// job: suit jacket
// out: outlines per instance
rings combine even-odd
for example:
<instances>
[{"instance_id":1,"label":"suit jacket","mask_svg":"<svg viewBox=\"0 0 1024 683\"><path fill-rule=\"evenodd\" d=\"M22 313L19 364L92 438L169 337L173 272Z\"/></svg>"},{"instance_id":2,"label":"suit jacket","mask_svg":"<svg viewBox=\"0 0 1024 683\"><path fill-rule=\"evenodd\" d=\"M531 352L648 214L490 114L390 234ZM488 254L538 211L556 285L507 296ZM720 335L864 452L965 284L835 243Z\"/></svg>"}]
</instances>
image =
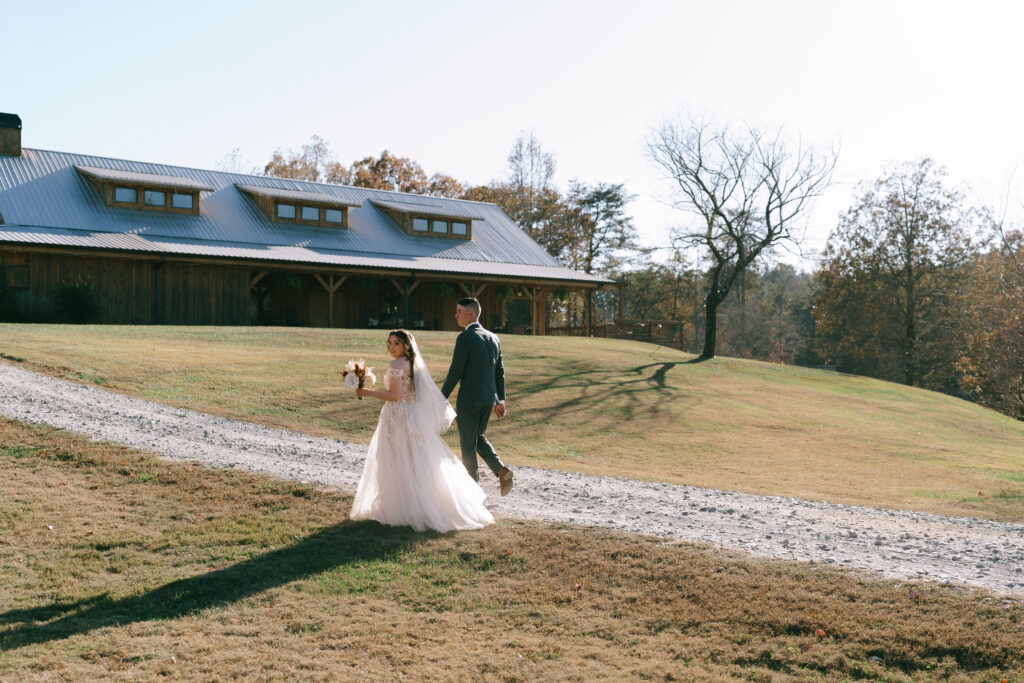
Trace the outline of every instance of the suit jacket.
<instances>
[{"instance_id":1,"label":"suit jacket","mask_svg":"<svg viewBox=\"0 0 1024 683\"><path fill-rule=\"evenodd\" d=\"M492 406L505 399L505 378L500 343L497 336L483 328L479 323L472 323L457 337L451 365L441 391L447 399L457 384L461 382L456 406Z\"/></svg>"}]
</instances>

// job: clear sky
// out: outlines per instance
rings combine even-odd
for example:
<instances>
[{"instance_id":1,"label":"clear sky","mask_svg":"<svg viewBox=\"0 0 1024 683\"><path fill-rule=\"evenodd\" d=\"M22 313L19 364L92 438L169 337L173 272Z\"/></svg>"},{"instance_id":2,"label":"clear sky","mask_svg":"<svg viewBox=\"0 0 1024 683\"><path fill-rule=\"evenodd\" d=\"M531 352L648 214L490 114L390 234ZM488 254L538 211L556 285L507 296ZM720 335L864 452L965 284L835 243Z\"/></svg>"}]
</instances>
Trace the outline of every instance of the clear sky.
<instances>
[{"instance_id":1,"label":"clear sky","mask_svg":"<svg viewBox=\"0 0 1024 683\"><path fill-rule=\"evenodd\" d=\"M326 139L342 163L387 150L417 160L428 174L441 171L473 185L504 175L507 153L519 131L532 130L557 160L557 181L563 190L569 179L624 183L638 198L631 208L644 243L665 244L669 226L686 219L661 203L672 191L646 156L644 141L651 127L686 110L725 121L786 128L811 143L841 145L835 186L811 214L807 249L820 248L859 180L874 180L892 163L929 156L948 168L951 179L971 184L984 201L999 201L1012 175L1024 187L1024 94L1022 83L1024 3L860 0L855 2L607 0L458 0L363 2L180 0L174 3L0 0L0 110L22 116L24 146L208 168L237 147L252 165L265 163L276 147L297 149L315 133Z\"/></svg>"}]
</instances>

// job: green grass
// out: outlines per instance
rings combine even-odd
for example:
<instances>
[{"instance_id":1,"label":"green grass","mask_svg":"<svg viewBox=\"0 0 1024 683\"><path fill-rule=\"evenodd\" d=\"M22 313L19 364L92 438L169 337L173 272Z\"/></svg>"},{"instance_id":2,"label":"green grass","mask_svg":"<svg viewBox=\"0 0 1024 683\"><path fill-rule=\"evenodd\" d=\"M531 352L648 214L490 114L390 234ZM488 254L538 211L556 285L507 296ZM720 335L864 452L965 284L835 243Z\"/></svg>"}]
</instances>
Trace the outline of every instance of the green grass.
<instances>
[{"instance_id":1,"label":"green grass","mask_svg":"<svg viewBox=\"0 0 1024 683\"><path fill-rule=\"evenodd\" d=\"M505 336L503 340L509 391L509 417L491 421L488 434L511 466L522 464L750 492L1024 522L1024 509L1017 501L1024 489L1024 424L953 397L872 379L810 369L725 358L698 363L690 356L667 348L622 340ZM0 325L0 357L6 362L152 400L273 426L366 443L372 434L380 403L358 400L340 384L338 372L347 360L363 358L379 369L387 362L382 331L276 328L133 327ZM423 332L417 336L436 381L443 380L454 339L453 333Z\"/></svg>"},{"instance_id":2,"label":"green grass","mask_svg":"<svg viewBox=\"0 0 1024 683\"><path fill-rule=\"evenodd\" d=\"M762 561L691 545L609 532L502 520L484 530L440 535L347 520L352 494L235 472L162 461L130 449L0 418L0 449L25 455L0 461L0 680L481 680L751 680L1024 681L1024 610L1016 600L939 584L910 584L805 564Z\"/></svg>"}]
</instances>

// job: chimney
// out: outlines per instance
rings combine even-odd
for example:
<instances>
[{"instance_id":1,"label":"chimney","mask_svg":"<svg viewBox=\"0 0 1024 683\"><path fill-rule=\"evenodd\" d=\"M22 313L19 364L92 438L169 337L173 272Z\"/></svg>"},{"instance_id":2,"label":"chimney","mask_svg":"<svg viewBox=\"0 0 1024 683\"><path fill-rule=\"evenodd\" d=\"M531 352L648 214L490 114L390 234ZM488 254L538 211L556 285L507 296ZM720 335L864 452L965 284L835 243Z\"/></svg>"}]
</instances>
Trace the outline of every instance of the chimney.
<instances>
[{"instance_id":1,"label":"chimney","mask_svg":"<svg viewBox=\"0 0 1024 683\"><path fill-rule=\"evenodd\" d=\"M0 156L7 156L20 157L22 153L21 136L22 121L18 115L14 114L0 113Z\"/></svg>"}]
</instances>

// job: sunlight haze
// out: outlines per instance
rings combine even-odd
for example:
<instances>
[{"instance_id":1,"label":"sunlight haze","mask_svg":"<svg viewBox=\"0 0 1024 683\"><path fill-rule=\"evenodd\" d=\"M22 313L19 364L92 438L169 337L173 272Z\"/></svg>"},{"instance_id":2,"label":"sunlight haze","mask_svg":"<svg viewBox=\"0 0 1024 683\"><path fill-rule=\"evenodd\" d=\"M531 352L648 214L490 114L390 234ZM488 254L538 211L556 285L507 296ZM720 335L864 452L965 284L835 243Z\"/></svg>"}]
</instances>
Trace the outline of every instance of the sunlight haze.
<instances>
[{"instance_id":1,"label":"sunlight haze","mask_svg":"<svg viewBox=\"0 0 1024 683\"><path fill-rule=\"evenodd\" d=\"M297 149L316 133L325 139L343 164L385 150L416 160L428 174L443 172L472 185L504 176L506 156L518 132L531 129L557 160L557 182L563 191L570 179L623 183L639 198L630 206L645 245L665 245L669 227L688 218L664 205L673 190L645 155L645 139L652 126L688 111L722 121L770 128L782 126L808 144L841 147L834 188L814 206L805 249L820 249L859 181L873 181L892 163L929 156L947 168L953 181L969 183L983 202L1001 204L1024 149L1018 36L1024 12L1013 3L901 2L820 3L816 2L496 2L492 3L180 2L171 7L127 3L1 2L0 23L11 27L0 46L4 75L0 91L0 110L22 116L24 146L210 169L236 147L249 166L263 166L276 148ZM1020 193L1010 200L1011 215L1019 213Z\"/></svg>"}]
</instances>

